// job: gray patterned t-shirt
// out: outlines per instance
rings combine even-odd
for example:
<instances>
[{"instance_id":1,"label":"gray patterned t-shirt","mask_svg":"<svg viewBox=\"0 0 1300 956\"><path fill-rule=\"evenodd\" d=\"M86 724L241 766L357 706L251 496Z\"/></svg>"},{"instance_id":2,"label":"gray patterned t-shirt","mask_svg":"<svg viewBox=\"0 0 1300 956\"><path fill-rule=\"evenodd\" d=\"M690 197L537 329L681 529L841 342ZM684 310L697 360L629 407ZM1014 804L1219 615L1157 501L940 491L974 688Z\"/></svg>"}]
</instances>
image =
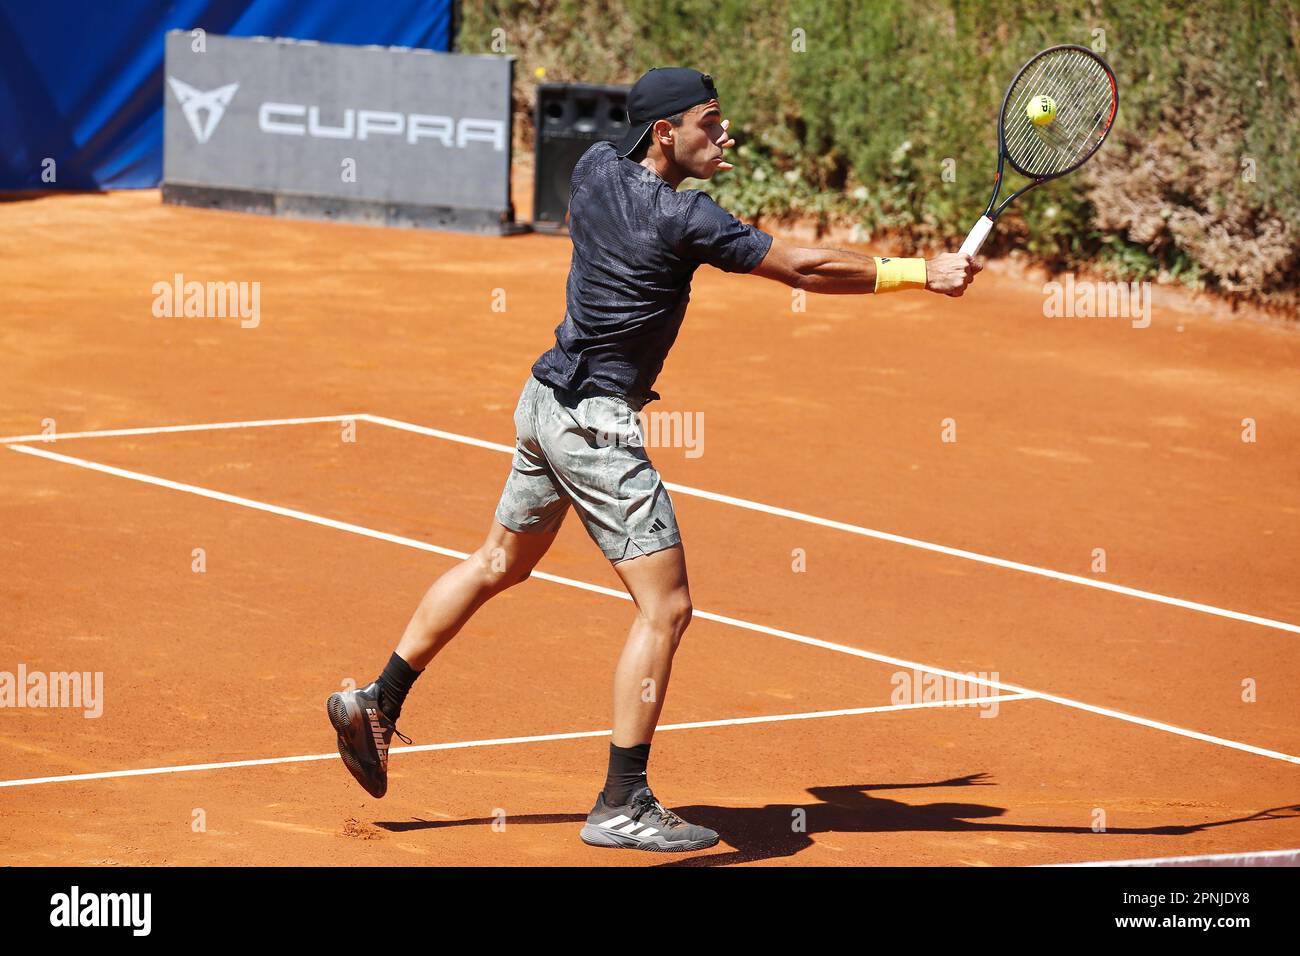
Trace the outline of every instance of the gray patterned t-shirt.
<instances>
[{"instance_id":1,"label":"gray patterned t-shirt","mask_svg":"<svg viewBox=\"0 0 1300 956\"><path fill-rule=\"evenodd\" d=\"M632 160L618 157L613 144L601 142L588 149L576 165L571 182L569 225L573 251L566 293L566 316L556 330L556 344L534 363L533 376L559 390L577 395L597 393L620 395L638 405L658 397L651 388L678 333L688 303L691 278L700 264L706 263L728 272L750 272L765 258L773 237L734 218L701 190L675 191L659 177Z\"/></svg>"}]
</instances>

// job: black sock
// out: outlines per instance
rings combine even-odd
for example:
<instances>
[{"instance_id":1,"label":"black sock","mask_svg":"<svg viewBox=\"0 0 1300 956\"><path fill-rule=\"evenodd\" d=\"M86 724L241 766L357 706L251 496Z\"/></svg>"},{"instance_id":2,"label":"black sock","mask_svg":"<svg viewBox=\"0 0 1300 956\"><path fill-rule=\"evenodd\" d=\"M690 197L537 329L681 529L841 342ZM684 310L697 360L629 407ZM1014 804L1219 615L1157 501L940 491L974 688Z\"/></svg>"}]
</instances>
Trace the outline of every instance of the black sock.
<instances>
[{"instance_id":1,"label":"black sock","mask_svg":"<svg viewBox=\"0 0 1300 956\"><path fill-rule=\"evenodd\" d=\"M617 806L624 805L635 791L647 785L647 766L651 743L638 744L627 748L620 747L611 743L606 783L604 787L604 797L606 805Z\"/></svg>"},{"instance_id":2,"label":"black sock","mask_svg":"<svg viewBox=\"0 0 1300 956\"><path fill-rule=\"evenodd\" d=\"M415 681L423 671L414 671L407 662L394 652L378 679L380 710L391 720L395 722L399 717L403 703Z\"/></svg>"}]
</instances>

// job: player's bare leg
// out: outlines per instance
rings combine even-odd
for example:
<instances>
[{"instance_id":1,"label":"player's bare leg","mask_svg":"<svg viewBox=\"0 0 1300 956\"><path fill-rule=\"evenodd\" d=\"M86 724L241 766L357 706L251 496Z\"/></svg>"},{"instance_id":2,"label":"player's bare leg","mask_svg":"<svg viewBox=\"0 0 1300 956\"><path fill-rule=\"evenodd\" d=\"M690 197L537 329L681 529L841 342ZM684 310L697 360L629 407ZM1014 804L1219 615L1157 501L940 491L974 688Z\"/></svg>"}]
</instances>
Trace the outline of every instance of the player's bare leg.
<instances>
[{"instance_id":1,"label":"player's bare leg","mask_svg":"<svg viewBox=\"0 0 1300 956\"><path fill-rule=\"evenodd\" d=\"M410 620L396 649L397 654L416 671L423 670L443 647L456 635L477 609L493 596L526 579L554 541L559 527L549 532L523 533L512 531L495 522L484 544L465 560L449 570L430 586Z\"/></svg>"},{"instance_id":2,"label":"player's bare leg","mask_svg":"<svg viewBox=\"0 0 1300 956\"><path fill-rule=\"evenodd\" d=\"M388 749L394 734L407 741L395 728L406 695L421 672L487 600L527 578L558 534L558 525L548 532L516 533L495 522L484 543L474 553L439 577L425 594L409 622L396 650L377 681L363 688L332 694L326 703L327 714L338 735L339 752L348 769L367 792L378 798L386 794Z\"/></svg>"},{"instance_id":3,"label":"player's bare leg","mask_svg":"<svg viewBox=\"0 0 1300 956\"><path fill-rule=\"evenodd\" d=\"M692 616L692 608L683 549L680 545L613 565L636 605L636 614L614 674L613 743L621 748L650 743L662 708L675 652Z\"/></svg>"},{"instance_id":4,"label":"player's bare leg","mask_svg":"<svg viewBox=\"0 0 1300 956\"><path fill-rule=\"evenodd\" d=\"M689 824L663 807L647 784L645 770L651 741L662 707L676 650L691 619L692 609L683 550L680 545L613 565L636 604L636 615L614 674L614 718L609 770L605 786L580 833L583 841L595 846L668 852L700 849L715 845L719 838L713 830Z\"/></svg>"}]
</instances>

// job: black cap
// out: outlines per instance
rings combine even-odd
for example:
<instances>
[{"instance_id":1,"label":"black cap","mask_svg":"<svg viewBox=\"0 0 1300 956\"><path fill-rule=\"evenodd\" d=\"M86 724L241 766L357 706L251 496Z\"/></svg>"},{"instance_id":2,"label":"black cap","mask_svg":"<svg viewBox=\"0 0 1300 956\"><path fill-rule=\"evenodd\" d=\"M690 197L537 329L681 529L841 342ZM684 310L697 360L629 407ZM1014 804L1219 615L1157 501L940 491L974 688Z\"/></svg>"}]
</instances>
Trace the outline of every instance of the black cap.
<instances>
[{"instance_id":1,"label":"black cap","mask_svg":"<svg viewBox=\"0 0 1300 956\"><path fill-rule=\"evenodd\" d=\"M655 121L675 115L718 97L712 76L689 68L669 67L651 69L634 84L628 96L627 109L631 128L618 146L616 155L623 157L634 151L648 133Z\"/></svg>"}]
</instances>

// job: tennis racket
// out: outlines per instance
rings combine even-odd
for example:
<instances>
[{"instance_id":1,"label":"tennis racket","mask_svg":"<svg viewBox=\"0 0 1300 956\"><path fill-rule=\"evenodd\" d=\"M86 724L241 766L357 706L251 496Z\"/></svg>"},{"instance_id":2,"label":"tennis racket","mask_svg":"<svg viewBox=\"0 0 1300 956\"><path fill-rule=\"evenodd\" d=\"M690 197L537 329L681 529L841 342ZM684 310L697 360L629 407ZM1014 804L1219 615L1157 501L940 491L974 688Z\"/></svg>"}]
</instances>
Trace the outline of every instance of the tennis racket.
<instances>
[{"instance_id":1,"label":"tennis racket","mask_svg":"<svg viewBox=\"0 0 1300 956\"><path fill-rule=\"evenodd\" d=\"M1018 196L1039 185L1078 169L1099 149L1111 130L1118 108L1118 91L1113 71L1101 57L1082 45L1060 45L1043 50L1023 65L1012 81L1003 100L998 123L998 166L988 207L967 236L958 252L972 256L977 254L999 216ZM1005 162L1031 181L997 205ZM1037 124L1030 116L1031 108L1037 108L1040 121L1045 110L1039 106L1045 96L1055 105L1054 117Z\"/></svg>"}]
</instances>

